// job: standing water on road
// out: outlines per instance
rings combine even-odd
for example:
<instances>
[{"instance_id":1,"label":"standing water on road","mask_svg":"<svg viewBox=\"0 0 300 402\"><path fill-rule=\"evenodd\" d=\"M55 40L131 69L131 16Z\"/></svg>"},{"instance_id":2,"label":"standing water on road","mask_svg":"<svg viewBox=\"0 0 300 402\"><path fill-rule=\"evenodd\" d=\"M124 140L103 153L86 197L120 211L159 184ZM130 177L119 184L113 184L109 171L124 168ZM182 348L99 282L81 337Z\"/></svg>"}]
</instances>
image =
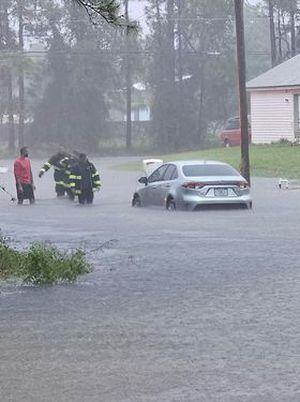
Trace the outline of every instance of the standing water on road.
<instances>
[{"instance_id":1,"label":"standing water on road","mask_svg":"<svg viewBox=\"0 0 300 402\"><path fill-rule=\"evenodd\" d=\"M273 400L292 401L300 367L296 362L299 329L299 274L297 256L299 229L293 224L298 213L298 194L294 192L278 192L275 180L256 179L253 184L254 210L211 210L170 213L162 209L135 209L129 205L139 174L112 170L120 161L103 159L96 162L102 178L103 188L92 207L83 207L55 198L50 175L38 184L36 205L18 207L1 197L2 232L18 247L37 241L49 241L64 249L84 248L94 267L93 272L81 278L76 284L37 288L11 285L0 285L1 342L1 400L63 400L100 400L106 401L195 400L263 400L266 395ZM34 160L33 169L35 173L41 162ZM280 208L283 201L287 208Z\"/></svg>"}]
</instances>

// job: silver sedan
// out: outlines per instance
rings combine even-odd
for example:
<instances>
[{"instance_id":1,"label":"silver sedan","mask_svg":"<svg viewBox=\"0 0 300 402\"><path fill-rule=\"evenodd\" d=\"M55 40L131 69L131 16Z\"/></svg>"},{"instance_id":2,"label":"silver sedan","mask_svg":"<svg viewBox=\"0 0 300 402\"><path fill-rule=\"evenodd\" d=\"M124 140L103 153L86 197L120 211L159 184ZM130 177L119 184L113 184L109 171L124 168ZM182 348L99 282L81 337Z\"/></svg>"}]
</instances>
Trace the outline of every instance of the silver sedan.
<instances>
[{"instance_id":1,"label":"silver sedan","mask_svg":"<svg viewBox=\"0 0 300 402\"><path fill-rule=\"evenodd\" d=\"M151 205L162 206L169 210L182 209L187 209L194 210L204 205L216 205L238 204L252 209L252 200L249 185L245 179L231 166L223 162L211 161L196 161L179 161L166 163L159 167L148 177L141 177L139 181L143 186L135 191L132 201L132 206L142 206Z\"/></svg>"}]
</instances>

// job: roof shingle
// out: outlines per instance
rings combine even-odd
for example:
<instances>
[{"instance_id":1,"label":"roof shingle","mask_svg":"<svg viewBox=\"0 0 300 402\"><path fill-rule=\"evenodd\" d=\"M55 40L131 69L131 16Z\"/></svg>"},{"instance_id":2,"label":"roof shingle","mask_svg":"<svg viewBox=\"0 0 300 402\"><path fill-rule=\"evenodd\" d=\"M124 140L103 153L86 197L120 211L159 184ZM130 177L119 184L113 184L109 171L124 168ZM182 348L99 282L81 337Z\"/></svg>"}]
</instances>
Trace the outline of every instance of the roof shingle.
<instances>
[{"instance_id":1,"label":"roof shingle","mask_svg":"<svg viewBox=\"0 0 300 402\"><path fill-rule=\"evenodd\" d=\"M269 88L288 87L300 86L300 54L290 59L271 69L255 78L247 82L247 89Z\"/></svg>"}]
</instances>

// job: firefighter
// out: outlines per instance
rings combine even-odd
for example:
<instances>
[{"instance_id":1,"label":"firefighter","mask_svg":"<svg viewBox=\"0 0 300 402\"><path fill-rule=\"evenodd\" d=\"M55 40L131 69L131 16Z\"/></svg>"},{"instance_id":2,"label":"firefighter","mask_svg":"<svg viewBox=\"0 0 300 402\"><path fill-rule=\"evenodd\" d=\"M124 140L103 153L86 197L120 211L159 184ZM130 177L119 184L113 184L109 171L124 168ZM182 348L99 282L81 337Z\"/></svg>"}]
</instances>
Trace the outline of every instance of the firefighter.
<instances>
[{"instance_id":1,"label":"firefighter","mask_svg":"<svg viewBox=\"0 0 300 402\"><path fill-rule=\"evenodd\" d=\"M59 151L48 160L41 168L39 174L40 179L46 171L47 172L53 165L54 170L55 190L58 197L63 197L67 193L68 195L68 176L67 172L68 166L68 162L70 155L66 152L64 147L60 145Z\"/></svg>"},{"instance_id":2,"label":"firefighter","mask_svg":"<svg viewBox=\"0 0 300 402\"><path fill-rule=\"evenodd\" d=\"M65 190L69 198L72 202L75 198L74 194L70 186L70 176L72 168L77 164L78 164L78 156L69 155L67 156L61 160L60 164L64 167L64 176L63 183L64 181Z\"/></svg>"},{"instance_id":3,"label":"firefighter","mask_svg":"<svg viewBox=\"0 0 300 402\"><path fill-rule=\"evenodd\" d=\"M29 155L27 147L22 147L20 151L20 157L17 158L14 163L14 173L16 182L17 196L19 205L22 205L25 199L29 199L30 204L34 204L35 200L34 194L35 186L34 188L33 178L30 161L28 157Z\"/></svg>"},{"instance_id":4,"label":"firefighter","mask_svg":"<svg viewBox=\"0 0 300 402\"><path fill-rule=\"evenodd\" d=\"M75 195L77 195L80 204L92 204L94 197L94 191L100 190L101 185L99 173L97 171L93 163L89 161L86 154L80 153L78 157L78 163L74 165L71 169L70 180L70 187Z\"/></svg>"}]
</instances>

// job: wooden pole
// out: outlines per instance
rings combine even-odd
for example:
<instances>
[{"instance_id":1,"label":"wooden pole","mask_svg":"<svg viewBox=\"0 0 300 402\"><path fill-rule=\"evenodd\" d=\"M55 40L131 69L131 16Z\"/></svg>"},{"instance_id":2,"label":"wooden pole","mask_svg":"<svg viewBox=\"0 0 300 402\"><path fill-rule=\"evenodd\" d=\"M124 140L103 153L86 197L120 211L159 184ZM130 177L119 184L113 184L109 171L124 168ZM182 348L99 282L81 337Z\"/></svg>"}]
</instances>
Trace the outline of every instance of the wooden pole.
<instances>
[{"instance_id":1,"label":"wooden pole","mask_svg":"<svg viewBox=\"0 0 300 402\"><path fill-rule=\"evenodd\" d=\"M246 70L245 51L244 32L243 9L244 4L243 0L234 0L235 2L236 33L237 49L237 63L238 77L239 99L240 124L241 128L241 174L248 182L250 185L250 172L249 149L248 119L247 97L246 88Z\"/></svg>"}]
</instances>

